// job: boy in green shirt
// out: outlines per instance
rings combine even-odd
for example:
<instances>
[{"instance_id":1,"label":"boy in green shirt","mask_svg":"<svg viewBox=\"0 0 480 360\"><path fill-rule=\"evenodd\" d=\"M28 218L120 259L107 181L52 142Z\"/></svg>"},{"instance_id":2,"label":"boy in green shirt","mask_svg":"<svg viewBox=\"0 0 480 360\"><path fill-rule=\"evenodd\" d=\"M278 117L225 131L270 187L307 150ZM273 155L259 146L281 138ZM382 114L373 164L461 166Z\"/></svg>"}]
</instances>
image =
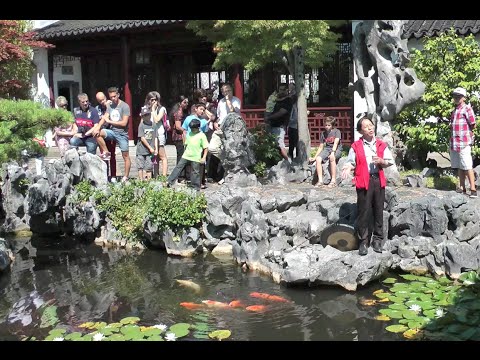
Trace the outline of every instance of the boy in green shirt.
<instances>
[{"instance_id":1,"label":"boy in green shirt","mask_svg":"<svg viewBox=\"0 0 480 360\"><path fill-rule=\"evenodd\" d=\"M182 157L170 175L167 180L167 185L168 187L172 186L174 182L185 167L186 165L191 164L191 183L199 192L201 183L200 172L200 164L205 164L208 151L208 142L205 133L200 132L200 120L194 119L190 122L189 126L191 130L191 134L186 138L185 145L186 147Z\"/></svg>"}]
</instances>

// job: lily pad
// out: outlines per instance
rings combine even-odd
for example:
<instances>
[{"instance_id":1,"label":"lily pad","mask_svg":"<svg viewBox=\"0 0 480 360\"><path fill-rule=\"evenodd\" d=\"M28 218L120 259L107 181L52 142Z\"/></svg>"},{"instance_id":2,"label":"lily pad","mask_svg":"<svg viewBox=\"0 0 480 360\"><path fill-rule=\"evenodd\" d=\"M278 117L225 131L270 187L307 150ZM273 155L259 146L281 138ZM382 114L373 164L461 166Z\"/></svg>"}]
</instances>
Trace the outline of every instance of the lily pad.
<instances>
[{"instance_id":1,"label":"lily pad","mask_svg":"<svg viewBox=\"0 0 480 360\"><path fill-rule=\"evenodd\" d=\"M83 336L83 334L79 332L74 332L65 336L65 340L77 341L77 340Z\"/></svg>"},{"instance_id":2,"label":"lily pad","mask_svg":"<svg viewBox=\"0 0 480 360\"><path fill-rule=\"evenodd\" d=\"M182 337L183 337L189 334L189 329L191 325L187 323L179 323L172 325L169 329L170 332L174 333L177 338Z\"/></svg>"},{"instance_id":3,"label":"lily pad","mask_svg":"<svg viewBox=\"0 0 480 360\"><path fill-rule=\"evenodd\" d=\"M403 311L402 310L402 314L404 318L411 320L419 317L418 313L417 313L414 311L408 309Z\"/></svg>"},{"instance_id":4,"label":"lily pad","mask_svg":"<svg viewBox=\"0 0 480 360\"><path fill-rule=\"evenodd\" d=\"M382 281L382 282L386 284L393 284L397 282L397 279L393 278L387 278Z\"/></svg>"},{"instance_id":5,"label":"lily pad","mask_svg":"<svg viewBox=\"0 0 480 360\"><path fill-rule=\"evenodd\" d=\"M109 336L106 340L113 341L125 341L125 337L121 334L113 334Z\"/></svg>"},{"instance_id":6,"label":"lily pad","mask_svg":"<svg viewBox=\"0 0 480 360\"><path fill-rule=\"evenodd\" d=\"M52 326L55 326L59 321L57 314L57 306L51 305L53 306L50 306L46 307L42 314L40 328L44 328Z\"/></svg>"},{"instance_id":7,"label":"lily pad","mask_svg":"<svg viewBox=\"0 0 480 360\"><path fill-rule=\"evenodd\" d=\"M134 324L140 321L140 318L136 317L127 317L120 320L120 323L125 325L126 324Z\"/></svg>"},{"instance_id":8,"label":"lily pad","mask_svg":"<svg viewBox=\"0 0 480 360\"><path fill-rule=\"evenodd\" d=\"M379 315L375 317L375 320L384 321L390 321L391 319L391 318L385 315Z\"/></svg>"},{"instance_id":9,"label":"lily pad","mask_svg":"<svg viewBox=\"0 0 480 360\"><path fill-rule=\"evenodd\" d=\"M416 280L417 276L412 274L401 274L400 276L404 279L410 281Z\"/></svg>"},{"instance_id":10,"label":"lily pad","mask_svg":"<svg viewBox=\"0 0 480 360\"><path fill-rule=\"evenodd\" d=\"M62 336L66 333L66 329L58 328L54 328L56 329L53 329L49 331L49 335Z\"/></svg>"},{"instance_id":11,"label":"lily pad","mask_svg":"<svg viewBox=\"0 0 480 360\"><path fill-rule=\"evenodd\" d=\"M155 336L150 336L146 339L149 341L163 341L165 340L161 337L163 336L157 335L153 335Z\"/></svg>"},{"instance_id":12,"label":"lily pad","mask_svg":"<svg viewBox=\"0 0 480 360\"><path fill-rule=\"evenodd\" d=\"M410 329L405 331L403 334L404 337L408 339L415 339L417 338L419 334L419 330L418 329L410 328Z\"/></svg>"},{"instance_id":13,"label":"lily pad","mask_svg":"<svg viewBox=\"0 0 480 360\"><path fill-rule=\"evenodd\" d=\"M218 339L220 341L224 339L229 338L231 335L231 331L229 330L217 330L208 334L210 338L214 339Z\"/></svg>"},{"instance_id":14,"label":"lily pad","mask_svg":"<svg viewBox=\"0 0 480 360\"><path fill-rule=\"evenodd\" d=\"M402 332L402 333L409 329L404 325L391 325L386 327L386 330L393 333L398 333Z\"/></svg>"},{"instance_id":15,"label":"lily pad","mask_svg":"<svg viewBox=\"0 0 480 360\"><path fill-rule=\"evenodd\" d=\"M394 303L390 305L389 304L388 308L394 310L401 310L399 311L407 310L407 307L403 304L398 303Z\"/></svg>"},{"instance_id":16,"label":"lily pad","mask_svg":"<svg viewBox=\"0 0 480 360\"><path fill-rule=\"evenodd\" d=\"M403 314L402 311L389 309L382 309L378 311L380 312L380 313L394 319L401 319L403 318Z\"/></svg>"}]
</instances>

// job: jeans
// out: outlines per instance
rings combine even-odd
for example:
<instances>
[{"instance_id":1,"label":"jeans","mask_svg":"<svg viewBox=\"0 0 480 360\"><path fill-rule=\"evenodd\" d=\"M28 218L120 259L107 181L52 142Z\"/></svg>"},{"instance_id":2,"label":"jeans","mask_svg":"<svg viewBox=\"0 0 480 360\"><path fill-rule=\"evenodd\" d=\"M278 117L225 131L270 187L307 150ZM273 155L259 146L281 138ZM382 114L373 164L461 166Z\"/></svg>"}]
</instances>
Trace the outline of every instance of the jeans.
<instances>
[{"instance_id":1,"label":"jeans","mask_svg":"<svg viewBox=\"0 0 480 360\"><path fill-rule=\"evenodd\" d=\"M97 142L95 138L91 136L84 138L72 137L70 141L70 145L75 147L82 146L86 146L87 152L92 154L94 155L96 154L97 146Z\"/></svg>"}]
</instances>

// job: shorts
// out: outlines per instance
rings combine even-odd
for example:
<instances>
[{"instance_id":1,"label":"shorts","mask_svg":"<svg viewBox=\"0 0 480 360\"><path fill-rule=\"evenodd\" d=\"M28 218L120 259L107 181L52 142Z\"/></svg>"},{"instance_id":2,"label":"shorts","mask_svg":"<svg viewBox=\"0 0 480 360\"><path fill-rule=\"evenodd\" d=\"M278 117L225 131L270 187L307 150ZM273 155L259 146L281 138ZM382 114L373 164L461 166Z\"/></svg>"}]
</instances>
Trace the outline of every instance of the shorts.
<instances>
[{"instance_id":1,"label":"shorts","mask_svg":"<svg viewBox=\"0 0 480 360\"><path fill-rule=\"evenodd\" d=\"M109 129L104 129L105 132L107 136L106 136L105 140L112 140L116 142L122 152L128 152L129 150L129 146L128 133L124 133L122 134Z\"/></svg>"},{"instance_id":2,"label":"shorts","mask_svg":"<svg viewBox=\"0 0 480 360\"><path fill-rule=\"evenodd\" d=\"M328 157L330 154L332 150L333 149L325 148L324 148L321 152L318 157L322 159L322 163L324 163L328 161ZM341 155L341 149L339 148L338 147L335 153L335 158L337 162L340 159Z\"/></svg>"},{"instance_id":3,"label":"shorts","mask_svg":"<svg viewBox=\"0 0 480 360\"><path fill-rule=\"evenodd\" d=\"M471 146L466 146L466 147L460 150L460 152L455 151L451 150L450 151L451 168L454 169L469 170L473 169L473 160L471 154Z\"/></svg>"},{"instance_id":4,"label":"shorts","mask_svg":"<svg viewBox=\"0 0 480 360\"><path fill-rule=\"evenodd\" d=\"M151 155L136 155L136 159L137 169L140 170L144 170L150 172L153 170L153 166L152 159Z\"/></svg>"},{"instance_id":5,"label":"shorts","mask_svg":"<svg viewBox=\"0 0 480 360\"><path fill-rule=\"evenodd\" d=\"M277 142L280 148L285 148L285 144L284 140L285 136L285 128L283 127L271 127L269 131L277 137Z\"/></svg>"},{"instance_id":6,"label":"shorts","mask_svg":"<svg viewBox=\"0 0 480 360\"><path fill-rule=\"evenodd\" d=\"M161 146L165 146L166 142L166 135L164 130L164 126L162 125L158 130L158 136L157 134L158 141L158 145Z\"/></svg>"}]
</instances>

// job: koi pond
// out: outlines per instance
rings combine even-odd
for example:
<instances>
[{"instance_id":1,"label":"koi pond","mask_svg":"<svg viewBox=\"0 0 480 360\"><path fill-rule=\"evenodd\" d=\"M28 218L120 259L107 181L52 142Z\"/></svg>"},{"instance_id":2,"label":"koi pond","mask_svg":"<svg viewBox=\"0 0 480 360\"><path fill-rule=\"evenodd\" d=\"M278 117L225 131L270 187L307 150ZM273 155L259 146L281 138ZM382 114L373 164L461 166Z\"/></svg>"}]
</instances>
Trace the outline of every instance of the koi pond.
<instances>
[{"instance_id":1,"label":"koi pond","mask_svg":"<svg viewBox=\"0 0 480 360\"><path fill-rule=\"evenodd\" d=\"M381 299L389 297L395 301L393 295L388 293L387 284L378 282L352 293L337 287L306 288L302 287L287 287L274 283L270 277L257 272L243 269L230 258L217 258L209 254L192 258L172 257L161 251L128 252L118 249L107 249L94 244L67 244L63 241L18 239L12 241L16 258L10 271L0 275L0 340L162 340L203 341L222 340L227 341L262 340L285 341L337 340L342 341L405 340L400 334L385 330L392 322L381 321L380 309L395 319L393 312L401 313L401 305L394 303L389 310ZM396 284L398 288L397 299L403 290Z\"/></svg>"}]
</instances>

